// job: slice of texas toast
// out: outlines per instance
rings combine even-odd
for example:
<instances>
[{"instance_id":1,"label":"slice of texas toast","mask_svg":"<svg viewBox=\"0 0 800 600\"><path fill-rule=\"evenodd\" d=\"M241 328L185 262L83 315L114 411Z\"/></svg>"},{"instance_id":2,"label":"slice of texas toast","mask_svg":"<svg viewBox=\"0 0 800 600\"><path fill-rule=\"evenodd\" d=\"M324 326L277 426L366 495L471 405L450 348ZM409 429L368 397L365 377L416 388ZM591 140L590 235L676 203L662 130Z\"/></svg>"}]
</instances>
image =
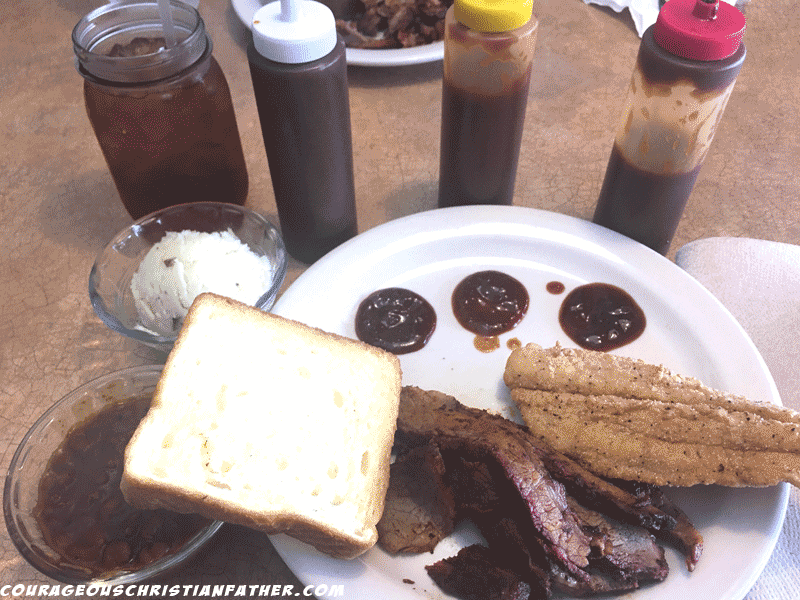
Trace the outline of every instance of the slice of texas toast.
<instances>
[{"instance_id":1,"label":"slice of texas toast","mask_svg":"<svg viewBox=\"0 0 800 600\"><path fill-rule=\"evenodd\" d=\"M401 383L400 363L394 355L354 340L328 333L212 294L203 294L194 302L158 384L151 407L127 448L121 488L128 502L135 506L196 513L272 533L284 532L336 557L352 558L369 549L377 540L376 524L383 510Z\"/></svg>"}]
</instances>

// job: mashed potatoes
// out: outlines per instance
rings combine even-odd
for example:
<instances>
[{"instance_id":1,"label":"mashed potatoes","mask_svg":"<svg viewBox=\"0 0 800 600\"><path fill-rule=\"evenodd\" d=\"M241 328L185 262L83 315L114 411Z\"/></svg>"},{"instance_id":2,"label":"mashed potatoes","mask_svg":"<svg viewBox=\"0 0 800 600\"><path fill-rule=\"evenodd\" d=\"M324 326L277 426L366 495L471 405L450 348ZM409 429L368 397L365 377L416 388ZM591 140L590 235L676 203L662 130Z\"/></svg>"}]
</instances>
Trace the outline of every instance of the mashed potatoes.
<instances>
[{"instance_id":1,"label":"mashed potatoes","mask_svg":"<svg viewBox=\"0 0 800 600\"><path fill-rule=\"evenodd\" d=\"M230 231L210 233L186 230L179 232L169 232L150 249L132 278L131 290L143 328L161 335L171 335L179 330L190 306L197 295L209 291L252 305L269 289L273 274L273 266L268 258L256 255Z\"/></svg>"}]
</instances>

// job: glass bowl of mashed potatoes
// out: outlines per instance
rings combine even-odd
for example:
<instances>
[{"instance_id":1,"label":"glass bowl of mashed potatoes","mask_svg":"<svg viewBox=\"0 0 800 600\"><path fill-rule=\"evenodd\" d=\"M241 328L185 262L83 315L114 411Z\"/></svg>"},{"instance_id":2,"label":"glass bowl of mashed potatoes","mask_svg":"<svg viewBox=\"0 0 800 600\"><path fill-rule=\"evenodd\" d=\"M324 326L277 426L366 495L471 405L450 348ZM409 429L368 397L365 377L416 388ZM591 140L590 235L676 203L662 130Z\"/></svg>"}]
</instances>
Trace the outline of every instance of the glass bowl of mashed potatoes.
<instances>
[{"instance_id":1,"label":"glass bowl of mashed potatoes","mask_svg":"<svg viewBox=\"0 0 800 600\"><path fill-rule=\"evenodd\" d=\"M147 215L117 234L99 254L90 272L89 293L93 308L102 321L115 331L149 346L164 351L171 350L189 307L199 292L214 292L266 310L271 310L286 274L288 257L280 233L265 217L246 208L226 203L197 202L175 206Z\"/></svg>"},{"instance_id":2,"label":"glass bowl of mashed potatoes","mask_svg":"<svg viewBox=\"0 0 800 600\"><path fill-rule=\"evenodd\" d=\"M56 402L35 422L23 438L10 463L4 486L4 515L9 536L22 556L34 567L49 577L63 583L101 586L138 583L175 570L184 564L212 539L223 523L198 516L132 507L125 502L119 487L125 446L148 408L163 366L142 366L115 371L82 385Z\"/></svg>"}]
</instances>

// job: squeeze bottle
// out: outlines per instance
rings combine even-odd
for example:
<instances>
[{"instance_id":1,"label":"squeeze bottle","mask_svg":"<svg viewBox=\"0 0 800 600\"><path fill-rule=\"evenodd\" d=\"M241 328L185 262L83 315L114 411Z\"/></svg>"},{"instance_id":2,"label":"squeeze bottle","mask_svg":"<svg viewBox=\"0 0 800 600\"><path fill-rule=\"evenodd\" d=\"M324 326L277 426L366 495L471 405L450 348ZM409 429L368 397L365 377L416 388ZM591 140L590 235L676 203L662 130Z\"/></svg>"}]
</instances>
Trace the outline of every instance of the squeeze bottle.
<instances>
[{"instance_id":1,"label":"squeeze bottle","mask_svg":"<svg viewBox=\"0 0 800 600\"><path fill-rule=\"evenodd\" d=\"M350 115L345 44L336 31L333 14L327 6L312 0L279 0L263 6L254 14L252 28L253 40L248 47L248 58L256 102L284 241L289 255L310 264L357 233Z\"/></svg>"},{"instance_id":2,"label":"squeeze bottle","mask_svg":"<svg viewBox=\"0 0 800 600\"><path fill-rule=\"evenodd\" d=\"M666 255L747 53L742 40L746 20L738 9L721 0L670 0L662 7L656 22L643 35L626 102L599 197L593 221L634 239L662 254Z\"/></svg>"},{"instance_id":3,"label":"squeeze bottle","mask_svg":"<svg viewBox=\"0 0 800 600\"><path fill-rule=\"evenodd\" d=\"M439 207L475 204L512 204L538 23L532 11L532 0L455 0L445 16L442 109L439 185Z\"/></svg>"}]
</instances>

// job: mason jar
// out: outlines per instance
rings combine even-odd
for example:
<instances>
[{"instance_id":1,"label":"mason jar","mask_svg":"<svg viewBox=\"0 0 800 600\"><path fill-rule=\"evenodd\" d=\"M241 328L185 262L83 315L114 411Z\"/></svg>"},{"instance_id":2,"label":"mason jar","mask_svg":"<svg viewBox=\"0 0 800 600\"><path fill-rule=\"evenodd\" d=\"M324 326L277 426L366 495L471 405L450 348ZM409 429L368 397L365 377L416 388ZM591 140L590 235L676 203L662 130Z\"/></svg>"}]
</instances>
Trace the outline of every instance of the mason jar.
<instances>
[{"instance_id":1,"label":"mason jar","mask_svg":"<svg viewBox=\"0 0 800 600\"><path fill-rule=\"evenodd\" d=\"M84 77L84 97L88 116L124 206L134 219L172 205L197 201L212 201L244 205L248 189L248 175L228 84L219 65L212 55L212 45L199 12L191 6L176 0L169 2L173 28L164 27L156 1L125 0L101 6L81 19L74 29L72 36L78 72Z\"/></svg>"}]
</instances>

